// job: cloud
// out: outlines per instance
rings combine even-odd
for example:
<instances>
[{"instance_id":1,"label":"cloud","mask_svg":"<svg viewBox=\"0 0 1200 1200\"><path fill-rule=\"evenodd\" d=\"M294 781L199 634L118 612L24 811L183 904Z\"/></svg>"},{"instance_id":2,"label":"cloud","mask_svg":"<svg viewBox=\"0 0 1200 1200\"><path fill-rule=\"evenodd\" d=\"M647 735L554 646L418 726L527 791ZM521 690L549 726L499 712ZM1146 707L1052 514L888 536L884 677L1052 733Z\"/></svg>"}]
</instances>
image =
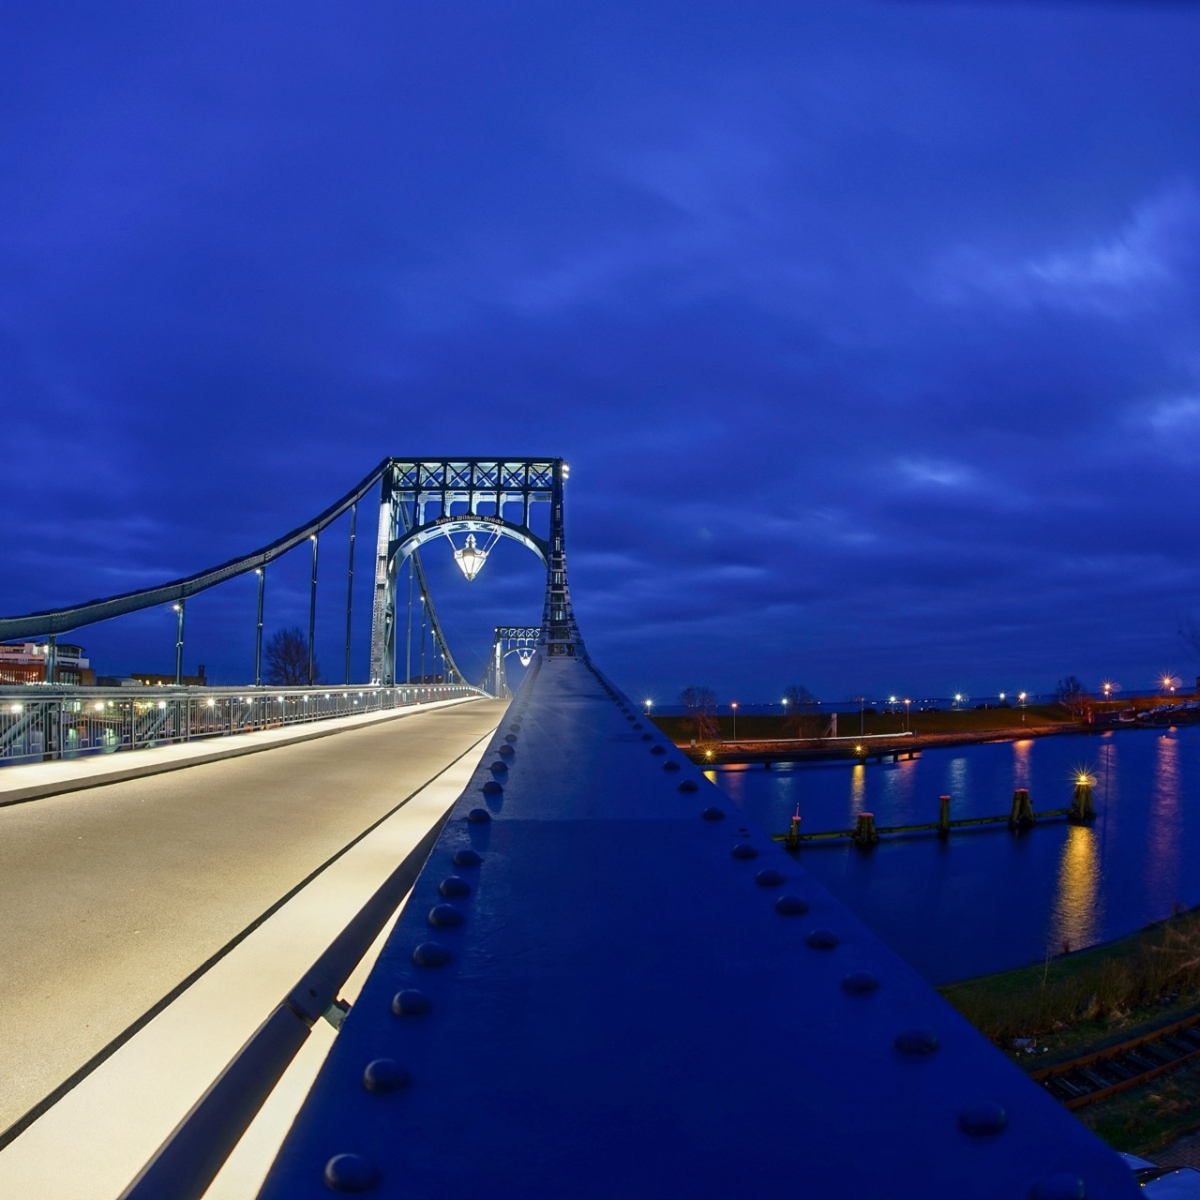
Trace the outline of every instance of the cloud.
<instances>
[{"instance_id":1,"label":"cloud","mask_svg":"<svg viewBox=\"0 0 1200 1200\"><path fill-rule=\"evenodd\" d=\"M1135 206L1130 218L1116 230L1085 245L1063 247L1009 262L975 247L959 246L936 264L923 290L932 298L948 304L997 303L1015 309L1051 308L1118 319L1142 311L1158 309L1184 287L1196 285L1190 272L1200 250L1200 195L1190 183L1164 189Z\"/></svg>"},{"instance_id":2,"label":"cloud","mask_svg":"<svg viewBox=\"0 0 1200 1200\"><path fill-rule=\"evenodd\" d=\"M975 473L971 468L963 465L922 459L901 458L896 460L895 466L900 473L909 480L917 484L928 484L945 488L966 488L974 482Z\"/></svg>"}]
</instances>

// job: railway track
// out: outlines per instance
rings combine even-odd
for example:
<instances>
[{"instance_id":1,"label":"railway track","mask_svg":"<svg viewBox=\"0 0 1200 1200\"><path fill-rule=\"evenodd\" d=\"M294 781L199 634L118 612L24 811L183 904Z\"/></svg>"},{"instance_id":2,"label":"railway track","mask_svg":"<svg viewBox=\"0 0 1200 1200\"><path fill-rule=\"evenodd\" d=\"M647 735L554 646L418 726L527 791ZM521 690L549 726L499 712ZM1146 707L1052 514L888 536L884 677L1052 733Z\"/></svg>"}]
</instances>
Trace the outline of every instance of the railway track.
<instances>
[{"instance_id":1,"label":"railway track","mask_svg":"<svg viewBox=\"0 0 1200 1200\"><path fill-rule=\"evenodd\" d=\"M1069 1109L1076 1109L1148 1081L1200 1056L1200 1013L1195 1013L1173 1023L1145 1032L1116 1045L1029 1073L1038 1082Z\"/></svg>"}]
</instances>

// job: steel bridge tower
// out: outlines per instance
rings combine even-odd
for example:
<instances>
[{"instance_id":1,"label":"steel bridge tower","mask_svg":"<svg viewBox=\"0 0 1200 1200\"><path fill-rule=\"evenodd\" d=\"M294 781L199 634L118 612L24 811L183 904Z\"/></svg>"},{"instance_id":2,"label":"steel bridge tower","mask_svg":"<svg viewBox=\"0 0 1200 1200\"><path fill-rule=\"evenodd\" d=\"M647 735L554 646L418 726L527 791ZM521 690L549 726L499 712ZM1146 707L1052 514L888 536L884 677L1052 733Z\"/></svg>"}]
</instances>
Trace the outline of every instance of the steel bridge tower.
<instances>
[{"instance_id":1,"label":"steel bridge tower","mask_svg":"<svg viewBox=\"0 0 1200 1200\"><path fill-rule=\"evenodd\" d=\"M563 504L563 491L569 468L561 458L471 459L391 459L384 463L377 535L369 682L387 687L397 682L398 568L407 559L419 570L417 552L422 545L440 536L485 534L492 542L505 536L530 548L546 567L547 577L539 646L548 656L582 656L584 652L573 610L567 577ZM542 502L550 505L548 535L536 533L531 520L533 506Z\"/></svg>"}]
</instances>

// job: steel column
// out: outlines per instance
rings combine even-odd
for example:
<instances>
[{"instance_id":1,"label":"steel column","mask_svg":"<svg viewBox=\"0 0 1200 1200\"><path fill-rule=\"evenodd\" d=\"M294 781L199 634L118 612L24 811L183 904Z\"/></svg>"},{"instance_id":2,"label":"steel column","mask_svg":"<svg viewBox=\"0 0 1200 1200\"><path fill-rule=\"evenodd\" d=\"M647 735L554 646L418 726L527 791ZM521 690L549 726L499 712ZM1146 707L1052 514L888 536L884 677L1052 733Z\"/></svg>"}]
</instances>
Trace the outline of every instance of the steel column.
<instances>
[{"instance_id":1,"label":"steel column","mask_svg":"<svg viewBox=\"0 0 1200 1200\"><path fill-rule=\"evenodd\" d=\"M181 597L174 607L177 613L176 657L175 662L175 685L182 685L183 668L185 607L185 599Z\"/></svg>"},{"instance_id":2,"label":"steel column","mask_svg":"<svg viewBox=\"0 0 1200 1200\"><path fill-rule=\"evenodd\" d=\"M349 685L351 677L351 648L354 560L356 529L357 503L351 507L351 515L349 539L349 553L347 595L346 620L345 664L345 683Z\"/></svg>"},{"instance_id":3,"label":"steel column","mask_svg":"<svg viewBox=\"0 0 1200 1200\"><path fill-rule=\"evenodd\" d=\"M307 682L310 687L314 681L316 608L319 535L314 533L311 537L312 549L312 565L310 597Z\"/></svg>"},{"instance_id":4,"label":"steel column","mask_svg":"<svg viewBox=\"0 0 1200 1200\"><path fill-rule=\"evenodd\" d=\"M258 577L255 652L255 686L262 686L262 664L263 624L265 579L265 566L255 570Z\"/></svg>"}]
</instances>

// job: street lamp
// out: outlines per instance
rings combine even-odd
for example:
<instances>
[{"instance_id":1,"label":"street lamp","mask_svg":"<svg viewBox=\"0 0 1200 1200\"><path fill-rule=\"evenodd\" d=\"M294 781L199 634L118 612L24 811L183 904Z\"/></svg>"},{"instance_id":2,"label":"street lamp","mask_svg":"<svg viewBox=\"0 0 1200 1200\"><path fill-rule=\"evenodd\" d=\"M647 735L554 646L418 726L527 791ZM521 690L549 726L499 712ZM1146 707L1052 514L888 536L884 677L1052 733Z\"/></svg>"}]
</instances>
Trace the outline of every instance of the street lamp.
<instances>
[{"instance_id":1,"label":"street lamp","mask_svg":"<svg viewBox=\"0 0 1200 1200\"><path fill-rule=\"evenodd\" d=\"M910 711L911 699L907 698L904 701L906 712L906 727L905 725L906 732L910 732Z\"/></svg>"},{"instance_id":2,"label":"street lamp","mask_svg":"<svg viewBox=\"0 0 1200 1200\"><path fill-rule=\"evenodd\" d=\"M736 718L738 705L737 702L732 702L731 706L733 718L733 741L736 742Z\"/></svg>"},{"instance_id":3,"label":"street lamp","mask_svg":"<svg viewBox=\"0 0 1200 1200\"><path fill-rule=\"evenodd\" d=\"M1026 719L1025 707L1027 694L1024 692L1018 693L1018 700L1022 710L1022 723L1025 723Z\"/></svg>"}]
</instances>

